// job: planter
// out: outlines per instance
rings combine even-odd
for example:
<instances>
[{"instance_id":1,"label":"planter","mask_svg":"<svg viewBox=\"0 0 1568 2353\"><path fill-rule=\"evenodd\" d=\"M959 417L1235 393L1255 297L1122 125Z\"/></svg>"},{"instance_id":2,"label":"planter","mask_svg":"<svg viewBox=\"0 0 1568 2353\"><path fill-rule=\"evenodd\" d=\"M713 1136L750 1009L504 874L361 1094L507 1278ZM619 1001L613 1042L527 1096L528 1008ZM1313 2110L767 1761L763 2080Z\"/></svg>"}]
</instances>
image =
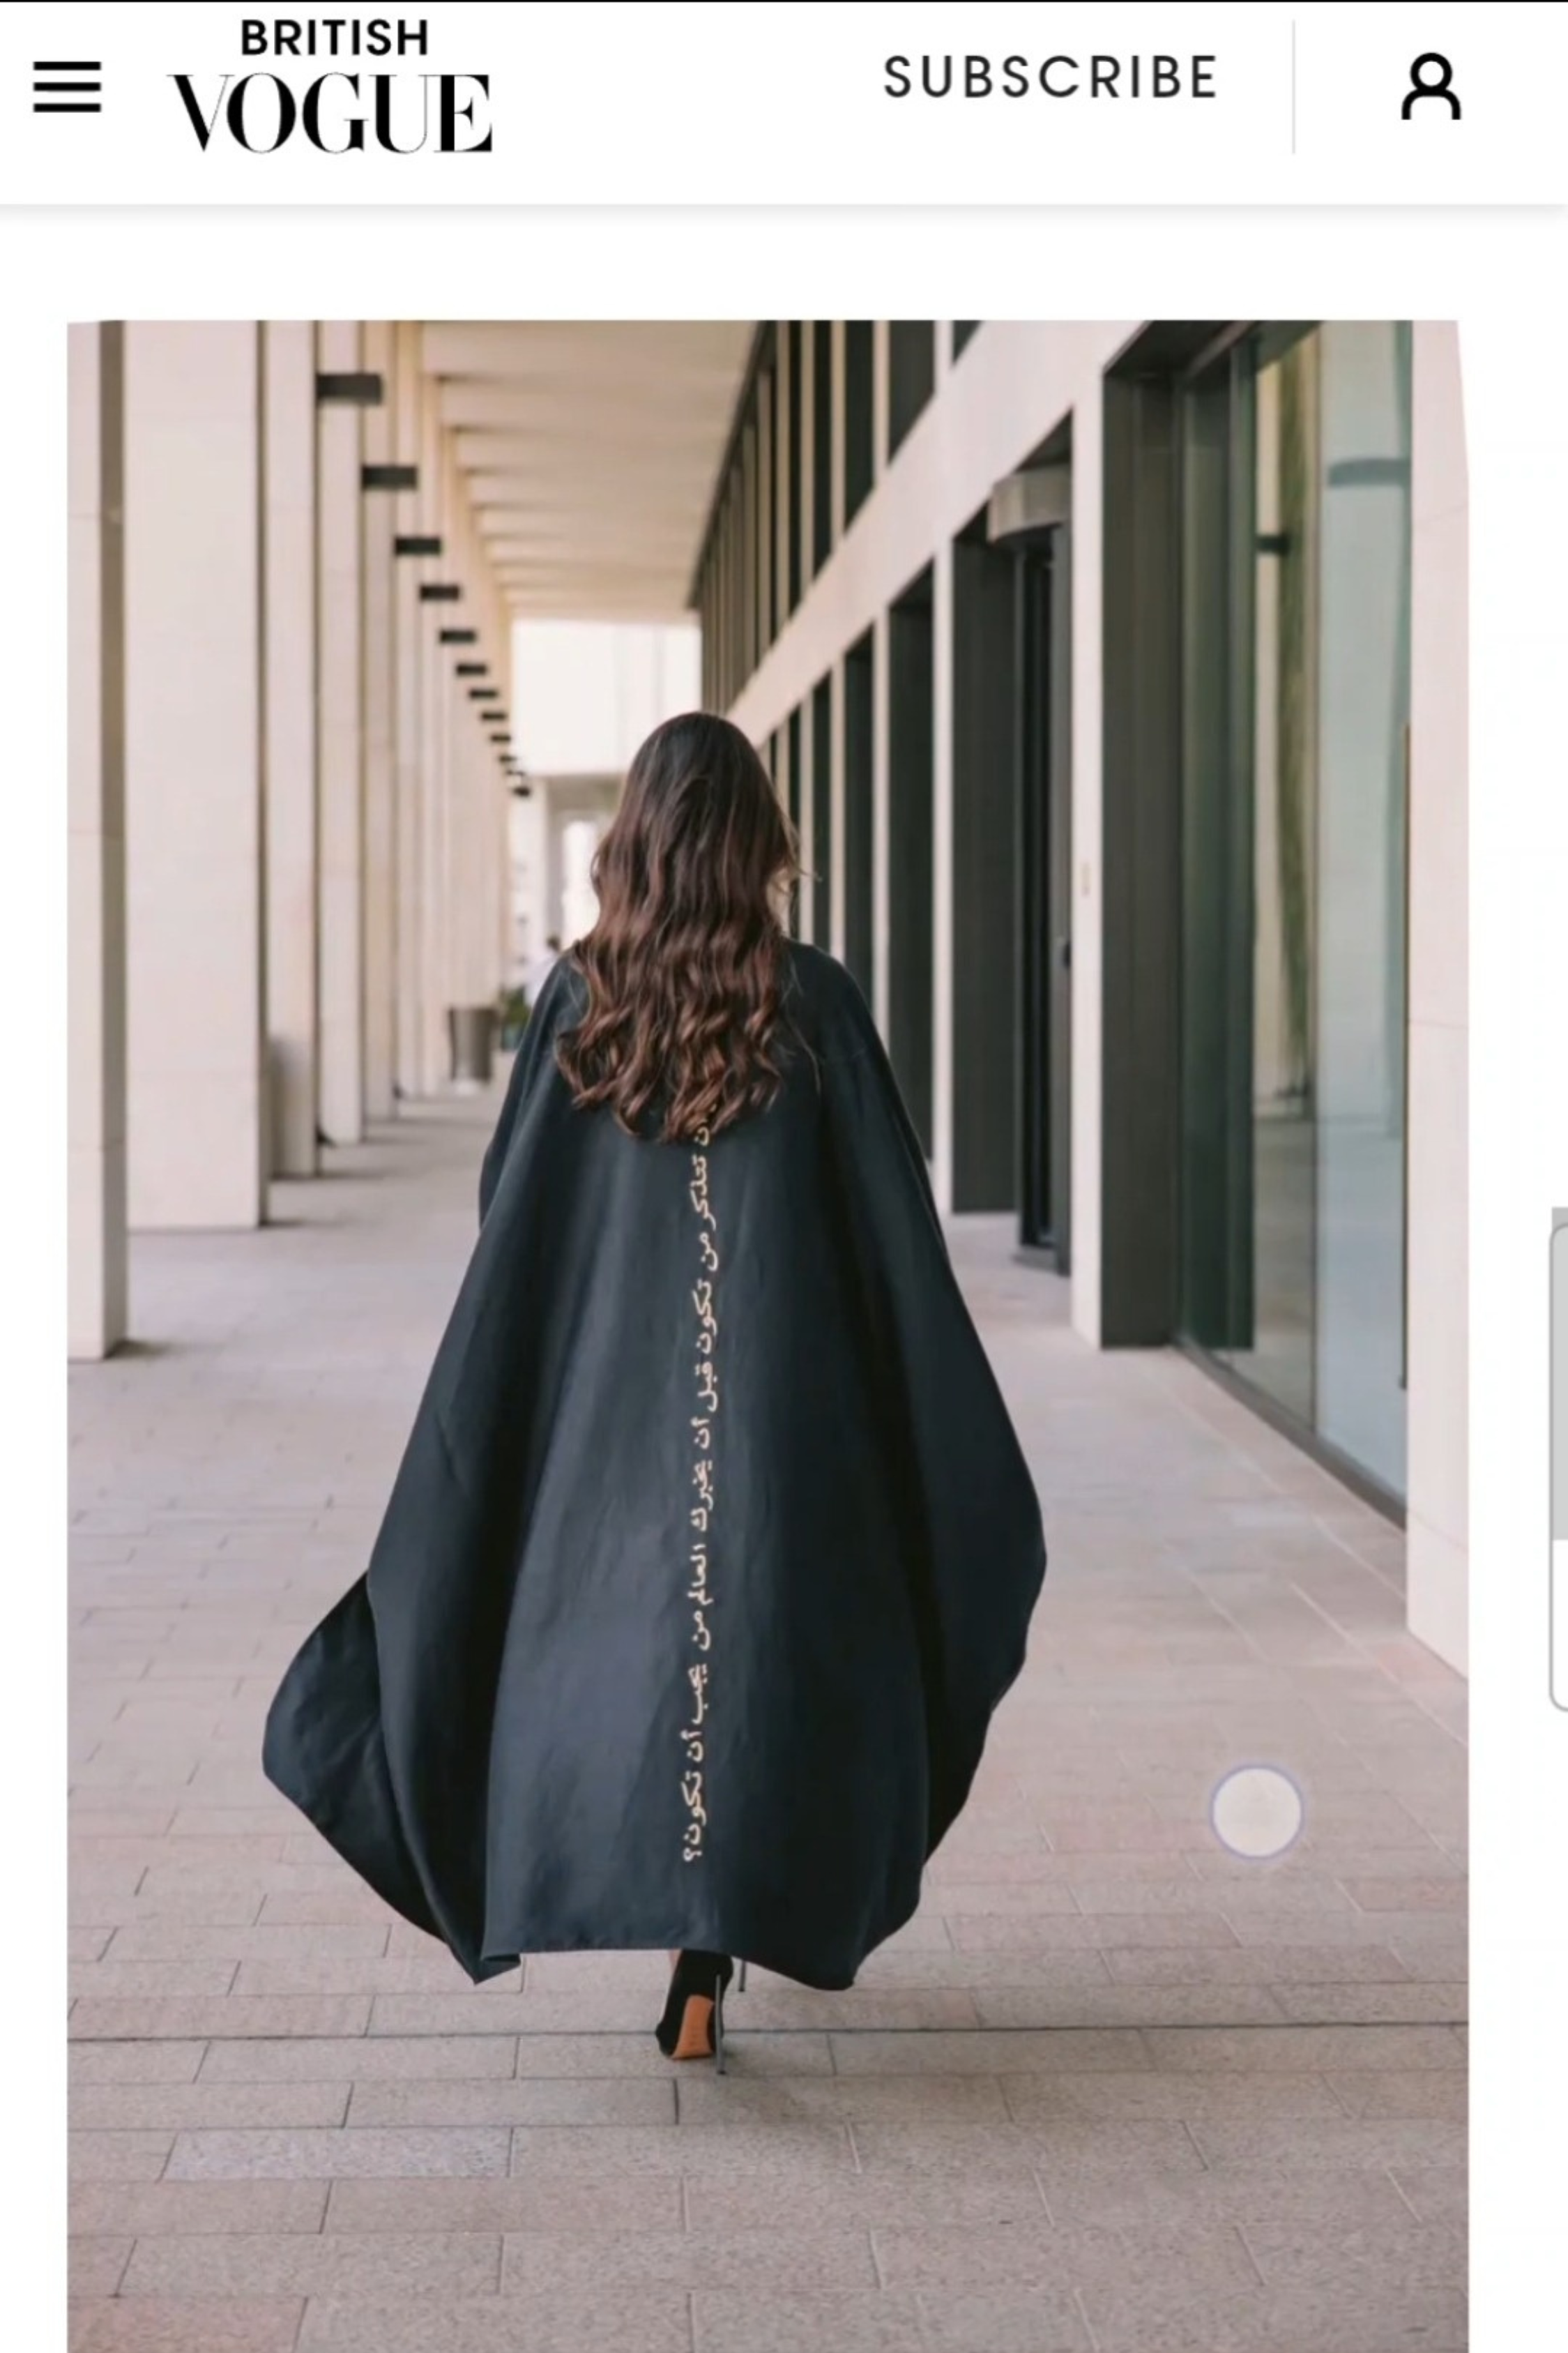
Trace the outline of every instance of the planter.
<instances>
[{"instance_id":1,"label":"planter","mask_svg":"<svg viewBox=\"0 0 1568 2353\"><path fill-rule=\"evenodd\" d=\"M458 1092L476 1092L488 1087L492 1081L497 1013L492 1006L448 1008L447 1018L452 1083Z\"/></svg>"}]
</instances>

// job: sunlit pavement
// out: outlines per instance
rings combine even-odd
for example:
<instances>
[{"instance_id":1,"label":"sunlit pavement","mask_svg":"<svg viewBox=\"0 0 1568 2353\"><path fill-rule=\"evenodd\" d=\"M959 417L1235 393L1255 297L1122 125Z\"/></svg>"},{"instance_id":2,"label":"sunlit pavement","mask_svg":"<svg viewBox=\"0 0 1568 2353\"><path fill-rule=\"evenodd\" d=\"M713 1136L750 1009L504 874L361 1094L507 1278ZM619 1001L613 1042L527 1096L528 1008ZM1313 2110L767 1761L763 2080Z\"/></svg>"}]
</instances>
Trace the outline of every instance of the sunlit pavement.
<instances>
[{"instance_id":1,"label":"sunlit pavement","mask_svg":"<svg viewBox=\"0 0 1568 2353\"><path fill-rule=\"evenodd\" d=\"M141 1239L133 1250L133 1351L72 1375L72 2338L84 2353L1457 2353L1464 2344L1464 1684L1402 1630L1399 1535L1177 1357L1090 1355L1067 1331L1059 1284L1012 1262L1005 1224L961 1226L954 1250L1039 1481L1053 1556L1027 1670L1001 1713L970 1810L931 1868L923 1910L844 1996L808 1995L758 1973L730 2006L731 2073L668 2066L652 2042L667 1963L658 1956L548 1957L477 1992L439 1948L388 1915L261 1778L263 1711L297 1642L361 1568L473 1231L476 1171L491 1103L416 1113L308 1187L279 1187L266 1233ZM1304 1794L1302 1834L1272 1862L1227 1852L1208 1816L1215 1787L1237 1765L1277 1768Z\"/></svg>"}]
</instances>

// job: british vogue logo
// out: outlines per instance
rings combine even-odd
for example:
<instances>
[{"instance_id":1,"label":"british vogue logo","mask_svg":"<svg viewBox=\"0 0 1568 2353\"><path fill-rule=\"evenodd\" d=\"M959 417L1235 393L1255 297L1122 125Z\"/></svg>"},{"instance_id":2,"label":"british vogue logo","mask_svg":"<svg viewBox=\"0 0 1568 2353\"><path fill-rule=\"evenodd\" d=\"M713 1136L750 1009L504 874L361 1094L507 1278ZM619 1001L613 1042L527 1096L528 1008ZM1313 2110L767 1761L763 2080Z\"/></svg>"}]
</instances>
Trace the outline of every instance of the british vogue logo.
<instances>
[{"instance_id":1,"label":"british vogue logo","mask_svg":"<svg viewBox=\"0 0 1568 2353\"><path fill-rule=\"evenodd\" d=\"M178 72L172 77L185 119L204 153L225 141L253 155L274 153L296 142L325 153L350 154L376 150L396 154L489 153L492 150L489 74L384 69L377 60L426 59L430 54L427 19L326 17L240 19L240 57L268 63L213 76ZM305 64L304 74L283 69L293 59Z\"/></svg>"}]
</instances>

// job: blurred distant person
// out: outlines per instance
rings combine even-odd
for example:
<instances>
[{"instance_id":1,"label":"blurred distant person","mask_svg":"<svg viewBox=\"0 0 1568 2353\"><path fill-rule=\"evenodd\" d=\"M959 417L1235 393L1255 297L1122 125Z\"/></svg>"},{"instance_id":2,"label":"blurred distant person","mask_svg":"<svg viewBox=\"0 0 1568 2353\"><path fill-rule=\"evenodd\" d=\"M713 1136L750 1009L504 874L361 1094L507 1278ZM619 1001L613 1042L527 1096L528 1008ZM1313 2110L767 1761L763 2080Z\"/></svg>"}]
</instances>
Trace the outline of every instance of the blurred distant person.
<instances>
[{"instance_id":1,"label":"blurred distant person","mask_svg":"<svg viewBox=\"0 0 1568 2353\"><path fill-rule=\"evenodd\" d=\"M668 721L642 745L595 866L598 922L552 969L527 1029L480 1178L480 1234L419 1410L368 1570L304 1644L270 1708L266 1771L389 1905L447 1944L476 1983L544 1951L667 1949L674 1965L657 2040L670 2059L724 2058L724 1999L738 1959L816 1989L839 1989L917 1908L924 1864L965 1803L995 1706L1020 1670L1046 1556L1032 1479L950 1263L921 1156L867 1007L847 969L783 928L797 862L786 819L752 744L716 716Z\"/></svg>"}]
</instances>

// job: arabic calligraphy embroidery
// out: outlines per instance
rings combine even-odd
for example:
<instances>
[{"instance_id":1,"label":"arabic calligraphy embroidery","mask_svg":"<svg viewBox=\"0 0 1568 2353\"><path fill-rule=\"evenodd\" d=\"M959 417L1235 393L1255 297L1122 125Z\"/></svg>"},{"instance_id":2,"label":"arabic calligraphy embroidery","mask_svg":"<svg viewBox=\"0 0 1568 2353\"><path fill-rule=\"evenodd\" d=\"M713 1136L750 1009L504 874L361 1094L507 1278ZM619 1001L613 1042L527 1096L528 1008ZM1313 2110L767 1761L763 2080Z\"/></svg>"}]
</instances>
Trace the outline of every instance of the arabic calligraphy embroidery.
<instances>
[{"instance_id":1,"label":"arabic calligraphy embroidery","mask_svg":"<svg viewBox=\"0 0 1568 2353\"><path fill-rule=\"evenodd\" d=\"M715 1279L720 1262L709 1175L710 1131L699 1129L691 1159L689 1196L697 1221L700 1272L691 1293L695 1320L694 1371L696 1411L690 1416L692 1447L687 1597L691 1606L691 1644L702 1656L686 1668L691 1707L681 1731L681 1794L687 1811L681 1858L690 1863L702 1858L707 1823L706 1738L714 1597L710 1582L710 1535L717 1506L717 1482L713 1457L713 1437L720 1397L717 1360L719 1339Z\"/></svg>"}]
</instances>

